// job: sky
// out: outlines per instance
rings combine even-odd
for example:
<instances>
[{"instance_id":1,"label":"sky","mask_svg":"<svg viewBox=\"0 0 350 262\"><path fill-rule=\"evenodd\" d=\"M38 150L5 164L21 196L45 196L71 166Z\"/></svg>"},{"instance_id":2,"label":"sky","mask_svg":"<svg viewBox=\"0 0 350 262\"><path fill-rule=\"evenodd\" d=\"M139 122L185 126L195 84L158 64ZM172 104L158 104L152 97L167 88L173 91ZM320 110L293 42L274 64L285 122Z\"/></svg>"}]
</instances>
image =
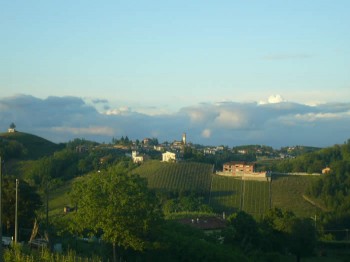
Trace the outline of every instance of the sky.
<instances>
[{"instance_id":1,"label":"sky","mask_svg":"<svg viewBox=\"0 0 350 262\"><path fill-rule=\"evenodd\" d=\"M162 141L180 140L182 132L186 132L189 141L211 145L267 144L275 147L293 145L329 146L350 139L350 50L349 17L350 1L345 0L243 1L56 1L13 1L0 2L0 131L5 131L13 121L20 130L37 134L55 142L63 142L77 137L109 142L112 137L128 136L134 139L157 136Z\"/></svg>"}]
</instances>

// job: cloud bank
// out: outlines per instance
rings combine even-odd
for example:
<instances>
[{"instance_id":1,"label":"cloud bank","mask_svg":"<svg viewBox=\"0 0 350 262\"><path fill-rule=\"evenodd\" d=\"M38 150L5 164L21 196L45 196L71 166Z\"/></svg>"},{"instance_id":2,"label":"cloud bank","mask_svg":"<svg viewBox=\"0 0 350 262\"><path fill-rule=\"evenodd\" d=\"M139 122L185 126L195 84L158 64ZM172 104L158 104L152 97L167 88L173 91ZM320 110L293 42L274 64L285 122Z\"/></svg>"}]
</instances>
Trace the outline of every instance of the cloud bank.
<instances>
[{"instance_id":1,"label":"cloud bank","mask_svg":"<svg viewBox=\"0 0 350 262\"><path fill-rule=\"evenodd\" d=\"M289 145L328 146L341 143L350 138L350 103L331 103L312 106L287 101L279 95L270 96L266 101L243 103L234 102L206 103L183 108L173 114L155 114L149 115L141 113L126 106L115 108L110 107L107 100L95 100L96 104L105 103L106 111L98 111L94 105L78 97L50 97L42 99L26 95L20 95L11 97L0 98L0 132L5 132L13 121L16 125L18 130L43 137L54 142L66 142L75 138L81 138L109 143L113 137L127 136L132 139L142 139L146 137L157 137L160 142L178 140L183 132L187 133L188 140L193 143L208 145L226 145L231 146L249 144L263 144L272 146L276 148Z\"/></svg>"}]
</instances>

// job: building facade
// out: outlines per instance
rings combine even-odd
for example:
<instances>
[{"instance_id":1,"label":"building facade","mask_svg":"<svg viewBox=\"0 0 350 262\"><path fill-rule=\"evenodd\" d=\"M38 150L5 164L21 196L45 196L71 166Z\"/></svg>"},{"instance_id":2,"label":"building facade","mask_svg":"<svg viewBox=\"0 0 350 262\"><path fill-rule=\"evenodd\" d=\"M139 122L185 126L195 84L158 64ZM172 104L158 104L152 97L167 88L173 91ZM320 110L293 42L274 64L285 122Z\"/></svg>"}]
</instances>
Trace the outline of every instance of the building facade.
<instances>
[{"instance_id":1,"label":"building facade","mask_svg":"<svg viewBox=\"0 0 350 262\"><path fill-rule=\"evenodd\" d=\"M254 163L238 162L228 162L223 165L223 172L231 173L232 175L253 174L255 171L255 165Z\"/></svg>"},{"instance_id":2,"label":"building facade","mask_svg":"<svg viewBox=\"0 0 350 262\"><path fill-rule=\"evenodd\" d=\"M176 162L177 159L176 154L177 153L170 152L168 151L162 154L162 161L165 162Z\"/></svg>"}]
</instances>

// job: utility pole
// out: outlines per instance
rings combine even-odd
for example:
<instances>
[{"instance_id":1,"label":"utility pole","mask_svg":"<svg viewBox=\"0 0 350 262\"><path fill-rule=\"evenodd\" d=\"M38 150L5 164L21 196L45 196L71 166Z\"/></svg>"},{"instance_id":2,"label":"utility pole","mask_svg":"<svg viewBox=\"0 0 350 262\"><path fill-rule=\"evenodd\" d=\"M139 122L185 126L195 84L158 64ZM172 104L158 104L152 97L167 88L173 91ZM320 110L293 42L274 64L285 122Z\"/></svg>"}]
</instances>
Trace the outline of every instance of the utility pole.
<instances>
[{"instance_id":1,"label":"utility pole","mask_svg":"<svg viewBox=\"0 0 350 262\"><path fill-rule=\"evenodd\" d=\"M269 209L273 208L272 207L272 171L270 174L269 190Z\"/></svg>"},{"instance_id":2,"label":"utility pole","mask_svg":"<svg viewBox=\"0 0 350 262\"><path fill-rule=\"evenodd\" d=\"M48 232L49 222L49 183L50 182L46 181L46 229Z\"/></svg>"},{"instance_id":3,"label":"utility pole","mask_svg":"<svg viewBox=\"0 0 350 262\"><path fill-rule=\"evenodd\" d=\"M241 207L241 211L244 211L245 199L245 182L244 175L242 175L242 179L243 183L242 186L243 184L242 193Z\"/></svg>"},{"instance_id":4,"label":"utility pole","mask_svg":"<svg viewBox=\"0 0 350 262\"><path fill-rule=\"evenodd\" d=\"M2 159L0 155L0 238L1 242L0 247L0 262L3 262L3 255L2 238Z\"/></svg>"},{"instance_id":5,"label":"utility pole","mask_svg":"<svg viewBox=\"0 0 350 262\"><path fill-rule=\"evenodd\" d=\"M240 194L241 192L240 199L240 210L243 211L243 196L244 198L243 193L244 195L243 188L243 176L241 179L241 190Z\"/></svg>"},{"instance_id":6,"label":"utility pole","mask_svg":"<svg viewBox=\"0 0 350 262\"><path fill-rule=\"evenodd\" d=\"M17 244L18 238L18 189L19 181L20 180L16 179L16 194L15 211L15 235L14 240L15 244Z\"/></svg>"}]
</instances>

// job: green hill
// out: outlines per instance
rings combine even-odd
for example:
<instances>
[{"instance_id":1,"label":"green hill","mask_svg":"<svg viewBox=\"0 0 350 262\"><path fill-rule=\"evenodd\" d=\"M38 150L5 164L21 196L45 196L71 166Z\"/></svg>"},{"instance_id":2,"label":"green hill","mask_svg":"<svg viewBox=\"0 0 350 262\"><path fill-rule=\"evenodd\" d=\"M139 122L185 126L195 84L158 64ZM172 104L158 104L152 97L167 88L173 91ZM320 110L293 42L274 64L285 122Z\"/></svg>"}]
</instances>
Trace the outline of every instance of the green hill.
<instances>
[{"instance_id":1,"label":"green hill","mask_svg":"<svg viewBox=\"0 0 350 262\"><path fill-rule=\"evenodd\" d=\"M147 161L132 171L132 172L148 179L149 188L170 192L194 192L201 195L207 199L210 206L218 213L225 212L227 215L238 210L242 210L256 217L260 217L271 207L276 207L292 211L298 216L307 217L313 216L322 209L322 202L318 199L314 199L307 195L309 187L314 181L321 178L314 176L275 176L271 183L266 181L257 181L243 180L235 178L216 175L212 173L212 165L192 162L172 163L166 163L155 160L151 161ZM52 204L50 208L60 212L63 210L64 204L68 204L67 193L70 187L70 183L68 180L68 185L63 185L61 189L57 189L52 196Z\"/></svg>"},{"instance_id":2,"label":"green hill","mask_svg":"<svg viewBox=\"0 0 350 262\"><path fill-rule=\"evenodd\" d=\"M24 147L25 151L20 158L23 159L37 159L44 156L51 155L56 151L62 148L62 146L56 144L38 136L26 133L20 132L16 132L12 133L0 133L0 139L11 141L15 141L19 143Z\"/></svg>"},{"instance_id":3,"label":"green hill","mask_svg":"<svg viewBox=\"0 0 350 262\"><path fill-rule=\"evenodd\" d=\"M275 176L271 183L263 181L243 181L237 178L221 176L212 174L212 170L210 165L198 163L165 163L157 161L148 161L133 171L148 179L149 187L155 189L160 189L170 191L193 191L207 197L209 193L209 203L217 213L227 212L228 214L241 209L255 216L259 216L266 212L270 207L276 207L290 210L299 216L304 216L308 217L315 214L319 209L313 205L303 196L307 195L307 191L310 185L320 177L308 176Z\"/></svg>"},{"instance_id":4,"label":"green hill","mask_svg":"<svg viewBox=\"0 0 350 262\"><path fill-rule=\"evenodd\" d=\"M256 217L263 215L270 207L276 207L292 211L297 215L304 217L312 217L322 209L322 203L317 199L312 199L312 202L317 202L317 207L310 202L311 197L305 197L308 189L309 185L319 178L314 176L276 176L271 182L259 181L242 180L235 178L216 175L211 174L211 165L196 163L163 163L159 161L147 161L132 172L148 179L148 183L150 188L175 192L191 191L200 194L209 199L209 204L217 214L224 212L228 215L237 210L242 210ZM50 197L50 211L56 214L62 212L64 206L69 204L68 192L70 191L72 180L57 188Z\"/></svg>"}]
</instances>

